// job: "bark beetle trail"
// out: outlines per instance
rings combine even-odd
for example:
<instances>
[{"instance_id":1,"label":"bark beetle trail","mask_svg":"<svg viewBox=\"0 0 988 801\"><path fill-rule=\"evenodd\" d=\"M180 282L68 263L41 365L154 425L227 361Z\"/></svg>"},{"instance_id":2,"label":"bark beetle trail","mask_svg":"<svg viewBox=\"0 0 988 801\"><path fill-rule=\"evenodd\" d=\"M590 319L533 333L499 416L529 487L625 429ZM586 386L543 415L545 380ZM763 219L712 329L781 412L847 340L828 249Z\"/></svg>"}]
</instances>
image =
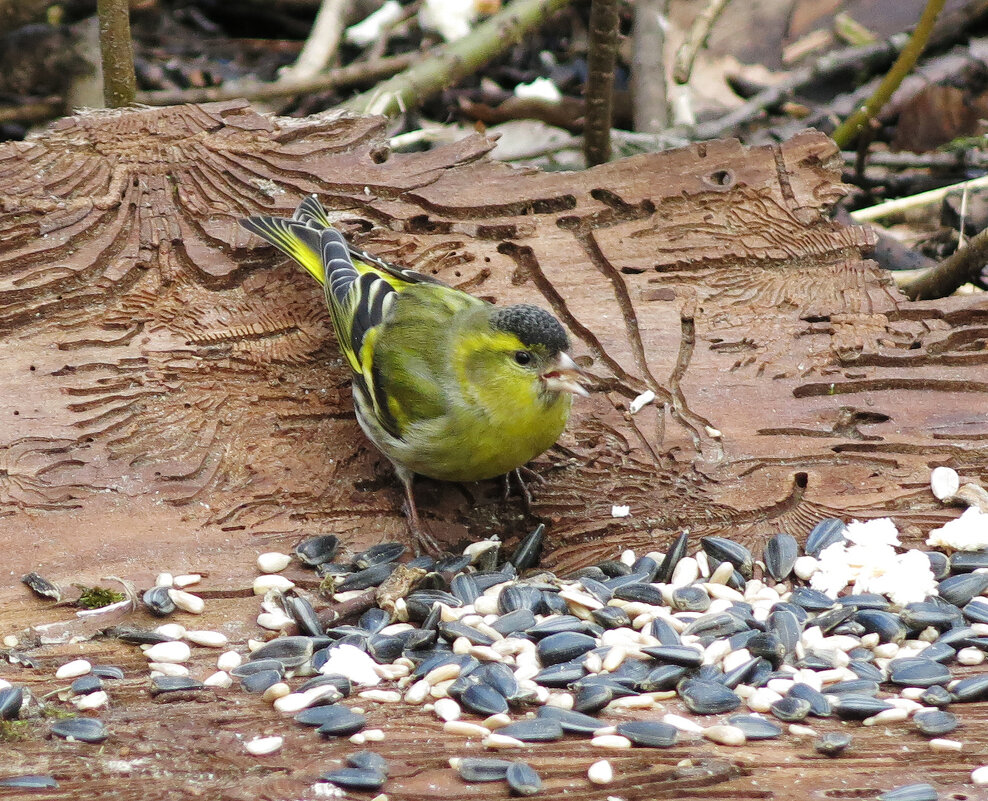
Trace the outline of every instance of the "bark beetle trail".
<instances>
[{"instance_id":1,"label":"bark beetle trail","mask_svg":"<svg viewBox=\"0 0 988 801\"><path fill-rule=\"evenodd\" d=\"M288 214L302 194L317 192L356 243L505 304L539 298L562 316L582 346L600 392L578 407L560 447L535 464L549 482L537 493L534 515L550 519L552 544L578 549L586 560L687 525L718 532L742 526L752 539L788 523L801 534L819 509L883 512L897 507L901 485L921 487L932 464L951 460L960 446L970 472L984 472L984 457L966 453L985 432L972 401L987 391L974 377L988 358L970 343L984 341L983 300L950 301L970 313L950 316L904 303L877 269L853 255L872 243L866 229L834 226L824 212L839 195L839 155L825 137L809 132L779 146L746 150L730 140L631 159L573 175L520 172L485 159L490 143L478 136L423 154L387 155L379 120L324 118L290 122L259 116L242 102L86 115L62 121L41 137L0 147L4 250L0 258L0 372L14 391L0 399L6 472L0 480L2 514L33 510L42 536L53 536L72 509L97 518L143 497L163 505L167 517L207 542L240 531L253 535L335 529L356 542L405 535L390 469L362 437L352 417L349 386L316 285L242 232L235 219L258 210ZM455 487L428 484L423 509L447 541L517 533L529 526L514 499L503 504L493 481L465 494ZM808 473L804 499L781 520L760 512L782 502L800 470ZM866 441L839 424L848 407L874 413ZM898 513L905 522L950 516L930 498ZM626 403L650 386L659 399L631 422ZM872 475L877 452L894 464L894 473ZM632 517L613 521L610 505L630 504ZM824 437L784 433L812 429Z\"/></svg>"}]
</instances>

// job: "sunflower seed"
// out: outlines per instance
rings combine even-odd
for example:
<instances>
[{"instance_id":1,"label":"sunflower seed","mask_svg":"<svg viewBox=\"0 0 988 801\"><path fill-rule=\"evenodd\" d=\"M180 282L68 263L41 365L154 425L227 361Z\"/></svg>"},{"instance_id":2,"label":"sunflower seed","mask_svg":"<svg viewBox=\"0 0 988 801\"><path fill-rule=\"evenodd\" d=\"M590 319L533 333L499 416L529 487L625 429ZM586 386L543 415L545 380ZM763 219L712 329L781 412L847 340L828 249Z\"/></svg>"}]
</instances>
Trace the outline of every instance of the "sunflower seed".
<instances>
[{"instance_id":1,"label":"sunflower seed","mask_svg":"<svg viewBox=\"0 0 988 801\"><path fill-rule=\"evenodd\" d=\"M753 559L752 555L748 548L730 539L714 536L701 537L701 546L703 550L712 561L717 564L727 561L734 565L745 579L751 578Z\"/></svg>"},{"instance_id":2,"label":"sunflower seed","mask_svg":"<svg viewBox=\"0 0 988 801\"><path fill-rule=\"evenodd\" d=\"M772 537L766 545L763 554L766 570L771 577L777 581L785 581L792 572L799 554L798 544L794 537L787 533L779 533Z\"/></svg>"},{"instance_id":3,"label":"sunflower seed","mask_svg":"<svg viewBox=\"0 0 988 801\"><path fill-rule=\"evenodd\" d=\"M459 758L454 767L463 780L469 782L484 782L501 781L506 778L508 768L514 763L507 760L488 758L466 758Z\"/></svg>"},{"instance_id":4,"label":"sunflower seed","mask_svg":"<svg viewBox=\"0 0 988 801\"><path fill-rule=\"evenodd\" d=\"M926 783L915 784L898 787L881 794L877 797L879 801L937 801L939 797L937 791L933 786Z\"/></svg>"},{"instance_id":5,"label":"sunflower seed","mask_svg":"<svg viewBox=\"0 0 988 801\"><path fill-rule=\"evenodd\" d=\"M692 679L688 679L681 684L678 690L679 695L689 709L697 714L703 715L724 713L732 711L741 704L741 699L731 690L716 682Z\"/></svg>"},{"instance_id":6,"label":"sunflower seed","mask_svg":"<svg viewBox=\"0 0 988 801\"><path fill-rule=\"evenodd\" d=\"M848 527L841 520L834 518L827 518L820 521L810 532L804 550L808 556L817 557L827 547L835 543L841 543L846 541L845 533Z\"/></svg>"},{"instance_id":7,"label":"sunflower seed","mask_svg":"<svg viewBox=\"0 0 988 801\"><path fill-rule=\"evenodd\" d=\"M374 768L354 767L347 767L323 773L319 779L350 790L378 790L387 782L387 776L382 772Z\"/></svg>"},{"instance_id":8,"label":"sunflower seed","mask_svg":"<svg viewBox=\"0 0 988 801\"><path fill-rule=\"evenodd\" d=\"M51 729L52 734L66 739L70 738L78 741L90 743L97 743L105 741L109 735L103 724L98 719L86 717L73 717L57 720L52 724Z\"/></svg>"},{"instance_id":9,"label":"sunflower seed","mask_svg":"<svg viewBox=\"0 0 988 801\"><path fill-rule=\"evenodd\" d=\"M842 753L851 745L853 740L851 735L843 732L825 732L819 739L814 742L814 748L817 752L827 756L834 757L838 756Z\"/></svg>"},{"instance_id":10,"label":"sunflower seed","mask_svg":"<svg viewBox=\"0 0 988 801\"><path fill-rule=\"evenodd\" d=\"M674 746L677 740L678 730L670 724L658 721L651 721L640 720L619 723L616 728L616 733L629 739L634 745L646 747L656 747L661 748Z\"/></svg>"},{"instance_id":11,"label":"sunflower seed","mask_svg":"<svg viewBox=\"0 0 988 801\"><path fill-rule=\"evenodd\" d=\"M541 558L544 541L545 525L540 523L533 531L520 541L508 561L520 572L537 566Z\"/></svg>"},{"instance_id":12,"label":"sunflower seed","mask_svg":"<svg viewBox=\"0 0 988 801\"><path fill-rule=\"evenodd\" d=\"M506 772L505 777L513 795L529 796L538 794L542 788L542 783L538 774L531 766L524 762L515 762L510 764Z\"/></svg>"},{"instance_id":13,"label":"sunflower seed","mask_svg":"<svg viewBox=\"0 0 988 801\"><path fill-rule=\"evenodd\" d=\"M737 714L730 716L727 720L728 724L741 729L747 740L753 740L774 739L782 735L782 729L774 722L758 715Z\"/></svg>"},{"instance_id":14,"label":"sunflower seed","mask_svg":"<svg viewBox=\"0 0 988 801\"><path fill-rule=\"evenodd\" d=\"M563 730L560 722L551 718L539 717L534 719L518 721L498 729L499 733L509 736L524 742L550 742L562 739L563 735Z\"/></svg>"},{"instance_id":15,"label":"sunflower seed","mask_svg":"<svg viewBox=\"0 0 988 801\"><path fill-rule=\"evenodd\" d=\"M957 729L960 724L956 716L943 710L934 709L917 711L913 718L915 724L921 733L928 736L937 737L947 734Z\"/></svg>"}]
</instances>

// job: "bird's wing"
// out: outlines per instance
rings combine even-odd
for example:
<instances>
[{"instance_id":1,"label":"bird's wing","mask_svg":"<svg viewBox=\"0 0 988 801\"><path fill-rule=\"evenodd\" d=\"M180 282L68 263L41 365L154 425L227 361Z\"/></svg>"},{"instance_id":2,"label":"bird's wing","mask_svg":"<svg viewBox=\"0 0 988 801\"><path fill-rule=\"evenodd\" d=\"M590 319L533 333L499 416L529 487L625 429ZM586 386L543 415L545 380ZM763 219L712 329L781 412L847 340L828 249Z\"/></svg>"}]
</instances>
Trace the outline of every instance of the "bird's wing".
<instances>
[{"instance_id":1,"label":"bird's wing","mask_svg":"<svg viewBox=\"0 0 988 801\"><path fill-rule=\"evenodd\" d=\"M383 324L398 297L414 287L420 286L464 297L475 303L481 302L464 293L452 289L432 277L394 266L350 246L339 231L333 228L322 206L314 196L304 198L291 219L255 215L241 221L241 225L270 243L301 265L322 285L340 348L355 376L355 397L365 416L371 412L384 429L394 436L400 436L400 425L390 408L379 365L375 366L373 356ZM443 326L443 319L434 320L444 304L430 307L434 325Z\"/></svg>"},{"instance_id":2,"label":"bird's wing","mask_svg":"<svg viewBox=\"0 0 988 801\"><path fill-rule=\"evenodd\" d=\"M398 431L404 433L411 423L433 420L448 413L453 403L462 393L452 362L452 353L466 318L488 304L459 290L427 284L421 284L409 288L400 294L385 322L372 333L374 337L372 347L365 343L366 357L371 363L374 388L386 400L388 416L394 420Z\"/></svg>"}]
</instances>

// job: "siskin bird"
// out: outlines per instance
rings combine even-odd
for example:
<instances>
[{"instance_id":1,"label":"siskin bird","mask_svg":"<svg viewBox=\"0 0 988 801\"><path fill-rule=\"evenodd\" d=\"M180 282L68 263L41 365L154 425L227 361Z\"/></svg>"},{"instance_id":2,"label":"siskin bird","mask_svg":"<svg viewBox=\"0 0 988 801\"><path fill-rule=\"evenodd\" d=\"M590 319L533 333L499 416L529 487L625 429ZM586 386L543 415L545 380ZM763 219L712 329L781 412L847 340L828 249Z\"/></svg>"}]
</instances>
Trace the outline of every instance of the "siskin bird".
<instances>
[{"instance_id":1,"label":"siskin bird","mask_svg":"<svg viewBox=\"0 0 988 801\"><path fill-rule=\"evenodd\" d=\"M589 394L579 382L580 370L567 352L569 340L559 321L544 309L527 304L498 307L415 271L398 268L351 247L332 225L317 198L305 197L291 219L257 215L240 221L242 226L266 240L305 268L322 285L341 351L352 371L355 414L366 436L389 458L404 486L410 528L420 544L433 551L439 550L419 519L411 485L416 474L447 481L477 481L513 472L552 446L565 428L573 396Z\"/></svg>"}]
</instances>

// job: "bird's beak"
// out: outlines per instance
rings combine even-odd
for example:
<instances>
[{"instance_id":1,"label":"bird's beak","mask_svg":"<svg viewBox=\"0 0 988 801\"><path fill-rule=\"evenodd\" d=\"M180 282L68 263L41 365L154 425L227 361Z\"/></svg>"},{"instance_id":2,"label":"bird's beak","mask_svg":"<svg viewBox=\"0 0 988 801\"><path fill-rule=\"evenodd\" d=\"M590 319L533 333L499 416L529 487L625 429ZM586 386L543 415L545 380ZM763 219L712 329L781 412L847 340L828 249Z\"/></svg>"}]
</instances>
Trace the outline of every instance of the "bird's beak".
<instances>
[{"instance_id":1,"label":"bird's beak","mask_svg":"<svg viewBox=\"0 0 988 801\"><path fill-rule=\"evenodd\" d=\"M589 398L589 392L576 380L583 374L578 366L566 352L560 352L557 358L555 365L548 371L540 375L548 389L557 392L567 392Z\"/></svg>"}]
</instances>

